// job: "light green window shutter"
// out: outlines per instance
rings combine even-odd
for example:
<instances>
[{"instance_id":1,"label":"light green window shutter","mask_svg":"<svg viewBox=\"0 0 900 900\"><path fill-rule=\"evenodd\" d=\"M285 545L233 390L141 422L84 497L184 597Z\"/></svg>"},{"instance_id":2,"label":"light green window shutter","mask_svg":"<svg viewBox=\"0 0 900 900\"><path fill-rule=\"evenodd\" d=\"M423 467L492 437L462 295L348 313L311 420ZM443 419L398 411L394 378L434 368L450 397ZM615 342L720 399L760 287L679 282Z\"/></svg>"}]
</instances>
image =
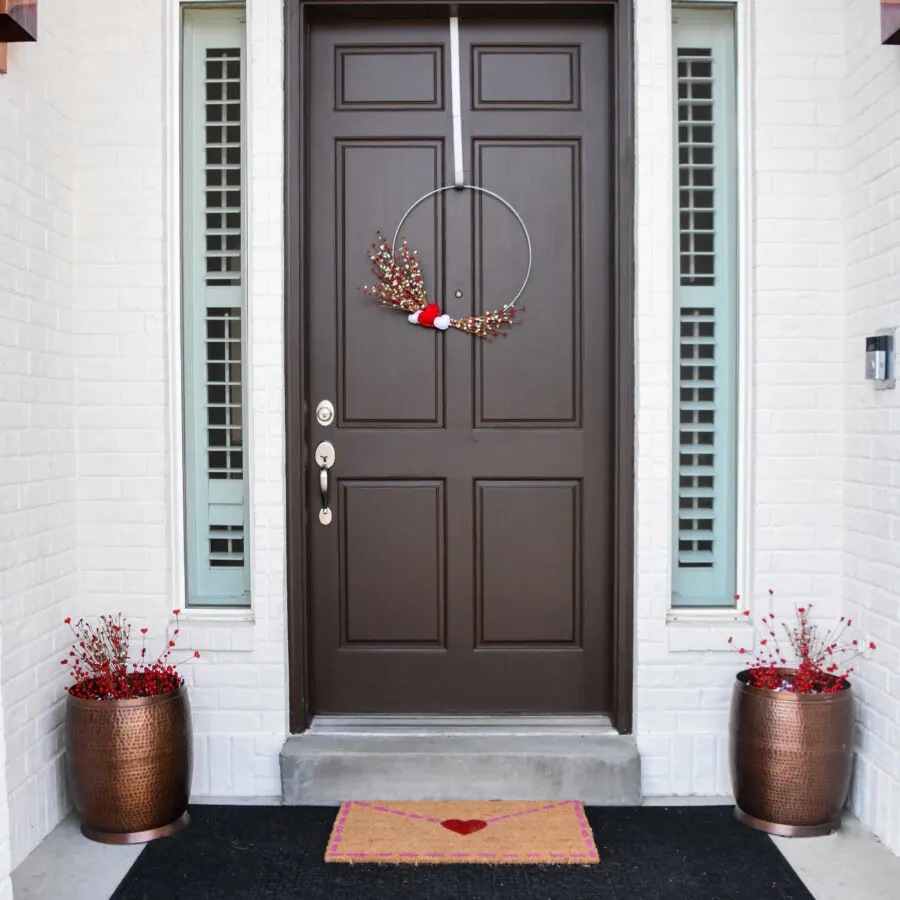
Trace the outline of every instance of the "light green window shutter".
<instances>
[{"instance_id":1,"label":"light green window shutter","mask_svg":"<svg viewBox=\"0 0 900 900\"><path fill-rule=\"evenodd\" d=\"M674 43L677 145L676 228L676 355L675 514L673 606L734 606L736 556L737 376L737 218L735 30L733 12L727 9L701 10L677 9L674 15Z\"/></svg>"},{"instance_id":2,"label":"light green window shutter","mask_svg":"<svg viewBox=\"0 0 900 900\"><path fill-rule=\"evenodd\" d=\"M187 9L184 15L183 78L183 294L185 415L187 587L189 605L248 605L250 601L249 557L247 536L248 516L245 441L245 311L243 167L244 157L245 29L243 9Z\"/></svg>"}]
</instances>

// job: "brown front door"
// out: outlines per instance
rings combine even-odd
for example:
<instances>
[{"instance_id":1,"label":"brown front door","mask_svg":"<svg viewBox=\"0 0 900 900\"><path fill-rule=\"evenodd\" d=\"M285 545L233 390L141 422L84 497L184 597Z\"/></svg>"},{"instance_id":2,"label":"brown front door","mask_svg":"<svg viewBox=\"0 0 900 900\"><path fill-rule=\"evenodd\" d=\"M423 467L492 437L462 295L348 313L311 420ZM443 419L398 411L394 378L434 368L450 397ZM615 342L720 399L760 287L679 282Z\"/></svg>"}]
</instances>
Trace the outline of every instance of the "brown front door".
<instances>
[{"instance_id":1,"label":"brown front door","mask_svg":"<svg viewBox=\"0 0 900 900\"><path fill-rule=\"evenodd\" d=\"M324 439L333 443L337 460L330 471L332 522L318 524L319 471L311 459L309 533L312 706L316 713L590 713L610 710L612 661L613 483L612 100L611 28L601 19L511 20L462 19L459 28L466 179L503 196L520 212L533 240L535 265L523 299L528 311L506 339L488 343L453 330L443 333L409 324L404 315L378 307L356 287L373 282L367 253L379 228L390 239L403 212L422 194L454 180L448 20L321 18L310 23L308 60L308 158L306 287L310 319L305 328L311 451ZM492 198L466 190L445 192L415 209L402 231L420 253L430 300L455 317L495 308L512 298L526 274L526 242L513 216ZM337 410L331 426L316 423L314 409L327 398Z\"/></svg>"}]
</instances>

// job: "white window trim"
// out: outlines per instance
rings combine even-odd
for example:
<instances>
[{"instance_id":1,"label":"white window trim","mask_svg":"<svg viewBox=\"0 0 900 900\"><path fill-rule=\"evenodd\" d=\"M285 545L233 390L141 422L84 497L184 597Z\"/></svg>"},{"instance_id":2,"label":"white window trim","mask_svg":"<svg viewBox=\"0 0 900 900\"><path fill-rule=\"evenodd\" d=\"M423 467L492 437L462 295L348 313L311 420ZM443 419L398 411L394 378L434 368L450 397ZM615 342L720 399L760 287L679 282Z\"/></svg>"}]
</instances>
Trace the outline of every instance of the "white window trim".
<instances>
[{"instance_id":1,"label":"white window trim","mask_svg":"<svg viewBox=\"0 0 900 900\"><path fill-rule=\"evenodd\" d=\"M754 557L753 498L755 478L756 444L753 424L755 371L753 350L755 343L755 240L756 232L754 135L755 131L752 76L754 54L753 33L753 5L751 0L736 0L737 113L738 243L738 321L739 335L738 394L737 551L736 577L741 596L737 609L750 609L755 595Z\"/></svg>"},{"instance_id":2,"label":"white window trim","mask_svg":"<svg viewBox=\"0 0 900 900\"><path fill-rule=\"evenodd\" d=\"M167 251L167 328L169 435L168 450L169 470L170 544L170 595L173 607L185 609L187 596L185 531L186 524L183 393L184 389L182 357L182 269L181 136L181 37L182 3L164 4L166 129L166 229Z\"/></svg>"},{"instance_id":3,"label":"white window trim","mask_svg":"<svg viewBox=\"0 0 900 900\"><path fill-rule=\"evenodd\" d=\"M182 246L182 68L183 12L189 8L246 8L246 0L176 0L163 5L165 125L165 193L166 287L168 408L169 514L169 595L172 607L187 611L186 497L185 492L186 469L185 448L182 287L183 283ZM253 503L255 491L252 460L254 455L251 400L253 391L251 292L252 282L249 261L251 244L252 163L251 130L245 127L245 172L246 186L244 201L245 264L243 274L245 280L244 371L246 404L244 441L248 483L248 520L246 525L250 551L248 560L251 588L249 607L192 607L191 612L216 613L218 622L253 623L254 537ZM251 48L250 18L247 14L247 55L244 93L247 115L251 108Z\"/></svg>"},{"instance_id":4,"label":"white window trim","mask_svg":"<svg viewBox=\"0 0 900 900\"><path fill-rule=\"evenodd\" d=\"M734 629L734 623L740 623L744 611L755 608L753 501L755 477L755 433L753 427L754 394L755 230L755 174L752 64L754 55L752 0L736 0L727 4L716 0L695 0L691 2L673 4L673 8L731 8L735 14L736 54L736 134L738 201L737 220L738 301L737 470L736 477L737 501L735 534L737 590L741 596L734 606L713 608L672 607L670 601L666 616L668 625L698 633L695 641L686 636L670 643L670 649L697 650L713 650L703 633L709 625L715 632ZM674 60L670 55L668 96L673 96ZM674 216L670 223L671 232L669 245L675 247ZM674 112L670 118L673 142L675 125ZM676 422L673 393L672 428ZM670 490L674 492L674 475L670 480ZM675 302L671 306L674 329ZM670 54L674 43L670 39L668 45ZM673 267L673 297L676 273Z\"/></svg>"}]
</instances>

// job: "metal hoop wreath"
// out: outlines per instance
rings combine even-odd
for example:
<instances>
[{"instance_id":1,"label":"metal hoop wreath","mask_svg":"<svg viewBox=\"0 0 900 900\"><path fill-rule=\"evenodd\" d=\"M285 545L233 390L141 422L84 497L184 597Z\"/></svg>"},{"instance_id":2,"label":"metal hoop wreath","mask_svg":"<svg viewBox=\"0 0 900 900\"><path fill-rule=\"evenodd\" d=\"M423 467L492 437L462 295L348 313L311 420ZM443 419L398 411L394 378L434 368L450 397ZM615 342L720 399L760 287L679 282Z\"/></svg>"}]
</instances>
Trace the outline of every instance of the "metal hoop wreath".
<instances>
[{"instance_id":1,"label":"metal hoop wreath","mask_svg":"<svg viewBox=\"0 0 900 900\"><path fill-rule=\"evenodd\" d=\"M446 185L425 193L419 198L406 210L397 226L390 246L391 252L395 252L397 239L404 223L408 217L421 203L434 196L447 191L468 189L488 195L498 201L510 211L519 224L527 243L528 261L525 278L519 290L511 301L503 306L501 310L506 311L514 307L524 292L531 275L533 260L532 242L527 228L521 216L513 206L502 196L486 188L472 184L463 184L461 185Z\"/></svg>"}]
</instances>

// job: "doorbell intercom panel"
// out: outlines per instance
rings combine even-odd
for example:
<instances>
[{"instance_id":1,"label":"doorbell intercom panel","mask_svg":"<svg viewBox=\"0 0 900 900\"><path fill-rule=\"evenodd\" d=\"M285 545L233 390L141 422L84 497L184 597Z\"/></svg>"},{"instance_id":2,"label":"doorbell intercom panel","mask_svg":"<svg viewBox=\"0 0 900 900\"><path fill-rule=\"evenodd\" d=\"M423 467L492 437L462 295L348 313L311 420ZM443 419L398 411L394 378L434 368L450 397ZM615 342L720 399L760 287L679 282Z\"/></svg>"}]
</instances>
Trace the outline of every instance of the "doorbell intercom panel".
<instances>
[{"instance_id":1,"label":"doorbell intercom panel","mask_svg":"<svg viewBox=\"0 0 900 900\"><path fill-rule=\"evenodd\" d=\"M866 379L873 381L876 389L882 389L893 388L895 384L895 362L894 358L895 344L895 336L894 329L881 329L866 337L866 351L865 374Z\"/></svg>"}]
</instances>

